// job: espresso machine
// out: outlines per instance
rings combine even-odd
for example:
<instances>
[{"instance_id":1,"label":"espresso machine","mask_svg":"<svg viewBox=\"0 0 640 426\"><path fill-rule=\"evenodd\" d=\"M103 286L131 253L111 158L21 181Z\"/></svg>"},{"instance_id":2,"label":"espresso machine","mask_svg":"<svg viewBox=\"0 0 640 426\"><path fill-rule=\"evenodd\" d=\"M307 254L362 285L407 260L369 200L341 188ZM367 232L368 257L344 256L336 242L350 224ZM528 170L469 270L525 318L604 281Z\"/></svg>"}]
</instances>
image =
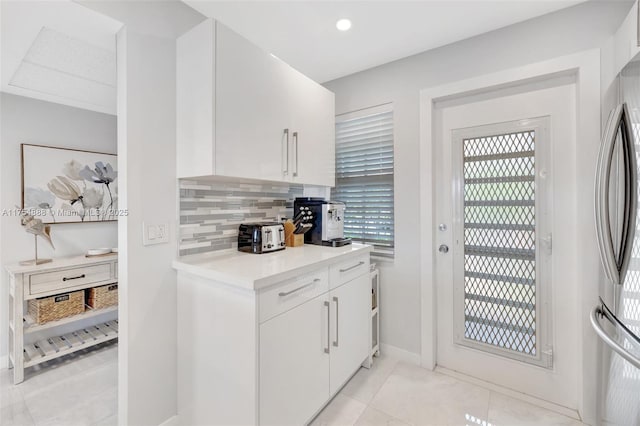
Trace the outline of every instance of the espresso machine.
<instances>
[{"instance_id":1,"label":"espresso machine","mask_svg":"<svg viewBox=\"0 0 640 426\"><path fill-rule=\"evenodd\" d=\"M323 198L307 197L295 198L294 205L294 217L301 211L310 211L313 217L313 221L311 229L305 233L305 243L319 245L338 247L350 244L352 239L344 237L344 222L345 204L340 202L323 200Z\"/></svg>"}]
</instances>

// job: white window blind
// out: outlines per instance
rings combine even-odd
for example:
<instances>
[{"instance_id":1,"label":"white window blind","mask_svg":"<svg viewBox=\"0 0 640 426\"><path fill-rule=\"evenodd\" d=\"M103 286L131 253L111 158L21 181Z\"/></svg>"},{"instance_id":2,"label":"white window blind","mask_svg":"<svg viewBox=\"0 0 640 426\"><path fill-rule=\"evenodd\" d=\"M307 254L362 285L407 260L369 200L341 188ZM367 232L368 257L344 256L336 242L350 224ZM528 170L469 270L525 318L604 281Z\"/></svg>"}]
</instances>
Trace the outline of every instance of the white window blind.
<instances>
[{"instance_id":1,"label":"white window blind","mask_svg":"<svg viewBox=\"0 0 640 426\"><path fill-rule=\"evenodd\" d=\"M383 110L379 107L336 117L336 185L332 192L332 199L344 202L346 206L344 229L346 237L350 237L355 241L374 245L379 254L393 255L394 245L394 160L393 137L393 112L388 105Z\"/></svg>"}]
</instances>

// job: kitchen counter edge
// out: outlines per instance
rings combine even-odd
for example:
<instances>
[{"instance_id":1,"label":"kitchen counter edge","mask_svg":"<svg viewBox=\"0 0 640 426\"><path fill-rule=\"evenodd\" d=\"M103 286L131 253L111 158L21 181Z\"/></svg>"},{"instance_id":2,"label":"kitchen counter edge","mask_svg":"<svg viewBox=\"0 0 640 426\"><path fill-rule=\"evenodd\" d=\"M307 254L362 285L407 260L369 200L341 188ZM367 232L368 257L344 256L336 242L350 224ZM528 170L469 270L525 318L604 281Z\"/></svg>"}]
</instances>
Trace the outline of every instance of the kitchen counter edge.
<instances>
[{"instance_id":1,"label":"kitchen counter edge","mask_svg":"<svg viewBox=\"0 0 640 426\"><path fill-rule=\"evenodd\" d=\"M172 263L172 267L179 272L185 273L246 290L257 291L286 280L317 269L326 266L355 257L361 256L366 253L370 254L373 250L373 246L369 245L352 243L349 251L344 251L343 247L339 248L314 246L314 250L326 250L325 255L331 251L335 250L335 256L318 260L310 258L308 262L295 267L290 267L271 273L251 278L234 274L221 268L216 269L215 261L232 258L236 255L244 257L248 261L259 262L271 254L253 254L238 252L229 252L221 256L217 254L187 256L175 259ZM281 254L286 255L288 250L295 250L299 248L288 248Z\"/></svg>"}]
</instances>

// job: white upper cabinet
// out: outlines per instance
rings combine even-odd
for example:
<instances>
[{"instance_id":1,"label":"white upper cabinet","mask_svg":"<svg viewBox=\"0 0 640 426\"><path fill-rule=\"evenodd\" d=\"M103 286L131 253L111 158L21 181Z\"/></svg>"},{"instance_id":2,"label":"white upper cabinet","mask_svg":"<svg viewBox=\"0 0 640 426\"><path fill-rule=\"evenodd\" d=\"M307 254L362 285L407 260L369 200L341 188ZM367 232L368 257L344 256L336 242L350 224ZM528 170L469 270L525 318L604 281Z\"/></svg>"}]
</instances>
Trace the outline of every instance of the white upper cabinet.
<instances>
[{"instance_id":1,"label":"white upper cabinet","mask_svg":"<svg viewBox=\"0 0 640 426\"><path fill-rule=\"evenodd\" d=\"M293 182L335 187L335 98L334 94L312 80L292 69L289 79L289 86L291 91L290 102L293 111L291 140L292 146L292 172Z\"/></svg>"},{"instance_id":2,"label":"white upper cabinet","mask_svg":"<svg viewBox=\"0 0 640 426\"><path fill-rule=\"evenodd\" d=\"M217 23L216 52L217 63L216 74L216 174L220 175L269 180L286 180L286 142L285 131L290 121L290 114L288 102L288 90L289 66L263 51L226 27Z\"/></svg>"},{"instance_id":3,"label":"white upper cabinet","mask_svg":"<svg viewBox=\"0 0 640 426\"><path fill-rule=\"evenodd\" d=\"M215 131L214 127L215 107L215 56L214 52L215 40L215 22L211 20L206 20L178 39L176 55L177 60L176 69L176 97L177 177L205 176L215 174Z\"/></svg>"},{"instance_id":4,"label":"white upper cabinet","mask_svg":"<svg viewBox=\"0 0 640 426\"><path fill-rule=\"evenodd\" d=\"M177 122L178 177L214 175L328 186L333 186L335 181L334 94L311 80L277 58L261 49L223 25L212 20L207 20L180 38L177 45L178 73Z\"/></svg>"}]
</instances>

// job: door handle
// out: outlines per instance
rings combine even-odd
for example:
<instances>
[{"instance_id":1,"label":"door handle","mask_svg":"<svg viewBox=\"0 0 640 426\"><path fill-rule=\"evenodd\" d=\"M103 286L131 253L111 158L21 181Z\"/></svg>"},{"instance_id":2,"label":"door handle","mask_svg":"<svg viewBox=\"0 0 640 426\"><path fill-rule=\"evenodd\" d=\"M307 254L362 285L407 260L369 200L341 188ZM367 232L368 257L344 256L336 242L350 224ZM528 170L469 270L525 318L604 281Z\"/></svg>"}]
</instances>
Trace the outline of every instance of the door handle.
<instances>
[{"instance_id":1,"label":"door handle","mask_svg":"<svg viewBox=\"0 0 640 426\"><path fill-rule=\"evenodd\" d=\"M599 317L604 317L614 325L621 328L630 340L640 343L640 339L628 330L609 310L606 306L602 305L603 306L597 306L591 311L590 319L592 326L597 335L613 350L635 367L640 368L640 359L632 354L630 352L608 335L598 320Z\"/></svg>"},{"instance_id":2,"label":"door handle","mask_svg":"<svg viewBox=\"0 0 640 426\"><path fill-rule=\"evenodd\" d=\"M622 231L622 244L619 263L620 275L620 283L623 284L631 257L635 233L637 210L637 171L635 142L627 104L623 103L622 129L624 149L625 159L625 194L624 219Z\"/></svg>"},{"instance_id":3,"label":"door handle","mask_svg":"<svg viewBox=\"0 0 640 426\"><path fill-rule=\"evenodd\" d=\"M329 301L324 301L324 305L327 309L327 345L324 349L324 353L330 354L330 305Z\"/></svg>"},{"instance_id":4,"label":"door handle","mask_svg":"<svg viewBox=\"0 0 640 426\"><path fill-rule=\"evenodd\" d=\"M295 149L295 169L292 176L297 177L298 175L298 153L299 149L298 142L298 132L293 132L293 142Z\"/></svg>"},{"instance_id":5,"label":"door handle","mask_svg":"<svg viewBox=\"0 0 640 426\"><path fill-rule=\"evenodd\" d=\"M609 115L598 159L596 171L595 205L596 227L596 232L600 255L604 268L605 274L610 281L617 282L616 276L617 274L614 257L607 203L609 199L608 189L609 183L609 176L617 127L615 123L619 122L620 107L616 107Z\"/></svg>"},{"instance_id":6,"label":"door handle","mask_svg":"<svg viewBox=\"0 0 640 426\"><path fill-rule=\"evenodd\" d=\"M334 342L333 341L333 346L338 347L339 345L339 301L338 297L333 297L333 301L335 302L336 306L336 338Z\"/></svg>"},{"instance_id":7,"label":"door handle","mask_svg":"<svg viewBox=\"0 0 640 426\"><path fill-rule=\"evenodd\" d=\"M285 127L284 131L284 135L283 135L285 150L284 148L286 158L284 162L283 170L282 171L284 176L288 175L289 171L289 129Z\"/></svg>"},{"instance_id":8,"label":"door handle","mask_svg":"<svg viewBox=\"0 0 640 426\"><path fill-rule=\"evenodd\" d=\"M627 106L623 103L615 108L609 116L600 151L596 170L595 201L596 231L600 255L607 278L615 284L621 284L624 280L632 249L635 225L637 203L636 186L636 169L635 150ZM609 206L610 176L618 130L620 130L623 152L624 174L625 184L623 225L619 243L617 256L611 229L610 211Z\"/></svg>"}]
</instances>

